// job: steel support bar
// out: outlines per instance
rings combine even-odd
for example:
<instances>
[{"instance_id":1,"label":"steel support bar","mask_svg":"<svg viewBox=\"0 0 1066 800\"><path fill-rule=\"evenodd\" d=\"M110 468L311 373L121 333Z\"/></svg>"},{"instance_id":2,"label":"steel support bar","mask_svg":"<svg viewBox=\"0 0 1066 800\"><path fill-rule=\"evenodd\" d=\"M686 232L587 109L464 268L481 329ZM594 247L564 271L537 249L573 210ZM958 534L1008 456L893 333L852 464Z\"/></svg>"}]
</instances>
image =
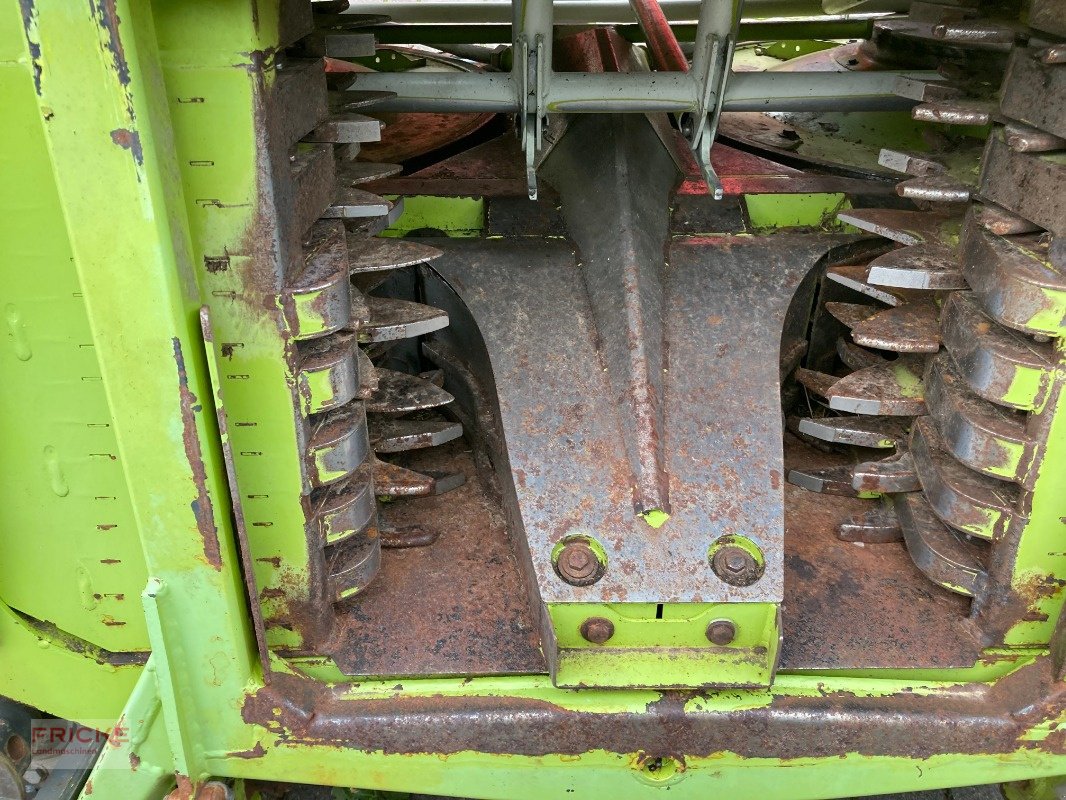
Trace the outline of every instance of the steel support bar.
<instances>
[{"instance_id":1,"label":"steel support bar","mask_svg":"<svg viewBox=\"0 0 1066 800\"><path fill-rule=\"evenodd\" d=\"M470 23L483 24L511 22L511 0L373 0L352 5L351 13L388 15L394 22L428 24ZM555 4L555 24L614 23L631 23L636 21L628 0L558 0ZM817 15L825 14L819 0L746 0L743 10L744 20ZM701 3L697 0L660 0L666 18L671 22L697 20ZM873 0L862 5L861 12L903 12L909 8L908 0Z\"/></svg>"},{"instance_id":2,"label":"steel support bar","mask_svg":"<svg viewBox=\"0 0 1066 800\"><path fill-rule=\"evenodd\" d=\"M737 42L756 42L776 40L815 39L848 39L868 37L872 21L882 15L866 16L857 15L838 18L806 18L759 22L741 22ZM389 24L367 28L367 33L372 33L379 44L419 44L442 45L467 44L502 44L511 42L511 25L499 23L487 25L437 24ZM624 24L614 27L621 37L631 42L645 42L645 36L639 25ZM692 42L695 37L696 25L692 24L671 24L671 29L679 42Z\"/></svg>"},{"instance_id":3,"label":"steel support bar","mask_svg":"<svg viewBox=\"0 0 1066 800\"><path fill-rule=\"evenodd\" d=\"M914 103L895 94L892 89L900 75L926 80L941 80L936 72L899 72L878 71L874 72L813 73L793 72L733 72L726 87L723 111L816 111L820 110L883 111L909 108Z\"/></svg>"},{"instance_id":4,"label":"steel support bar","mask_svg":"<svg viewBox=\"0 0 1066 800\"><path fill-rule=\"evenodd\" d=\"M723 111L896 110L913 104L891 92L895 81L902 74L935 81L936 72L874 72L824 73L780 72L732 73L726 87ZM544 101L550 112L683 112L697 109L698 85L690 73L560 73L554 73ZM495 73L468 73L384 72L359 74L352 88L358 90L382 90L396 92L398 96L379 105L382 110L411 111L517 112L521 108L517 86L510 75Z\"/></svg>"}]
</instances>

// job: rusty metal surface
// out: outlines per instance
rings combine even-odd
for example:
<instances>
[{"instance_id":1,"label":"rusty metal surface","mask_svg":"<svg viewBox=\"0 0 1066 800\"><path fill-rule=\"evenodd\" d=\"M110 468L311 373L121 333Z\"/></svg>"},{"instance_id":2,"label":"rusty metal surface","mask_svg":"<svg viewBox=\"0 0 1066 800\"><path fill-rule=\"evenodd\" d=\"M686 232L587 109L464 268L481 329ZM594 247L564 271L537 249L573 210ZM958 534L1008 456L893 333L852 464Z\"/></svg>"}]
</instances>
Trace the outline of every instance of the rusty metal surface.
<instances>
[{"instance_id":1,"label":"rusty metal surface","mask_svg":"<svg viewBox=\"0 0 1066 800\"><path fill-rule=\"evenodd\" d=\"M439 149L475 132L490 122L495 115L488 113L479 114L412 112L370 112L375 117L384 123L380 141L362 145L360 157L373 162L400 163Z\"/></svg>"},{"instance_id":2,"label":"rusty metal surface","mask_svg":"<svg viewBox=\"0 0 1066 800\"><path fill-rule=\"evenodd\" d=\"M339 699L330 688L308 679L279 675L272 687L258 691L246 700L242 712L246 721L285 731L287 741L316 741L388 754L487 752L522 756L579 755L595 750L647 758L708 756L727 751L744 758L837 758L842 753L922 759L945 753L1012 753L1019 749L1037 752L1059 752L1061 735L1035 741L1028 737L1031 728L1059 716L1063 703L1062 688L1053 684L1051 665L1045 659L993 684L965 684L938 696L935 708L923 692L866 697L831 690L812 697L773 697L762 707L720 709L713 704L691 703L699 695L691 692L664 692L641 711L592 711L566 708L541 699L441 695L379 699Z\"/></svg>"},{"instance_id":3,"label":"rusty metal surface","mask_svg":"<svg viewBox=\"0 0 1066 800\"><path fill-rule=\"evenodd\" d=\"M452 396L431 382L416 375L376 367L377 388L367 400L367 410L372 412L397 414L422 410L448 404L454 400Z\"/></svg>"},{"instance_id":4,"label":"rusty metal surface","mask_svg":"<svg viewBox=\"0 0 1066 800\"><path fill-rule=\"evenodd\" d=\"M841 416L837 417L803 418L798 421L798 432L828 442L880 449L893 447L900 442L905 441L907 430L907 418L876 416Z\"/></svg>"},{"instance_id":5,"label":"rusty metal surface","mask_svg":"<svg viewBox=\"0 0 1066 800\"><path fill-rule=\"evenodd\" d=\"M444 327L449 323L447 313L427 305L399 299L368 296L366 299L370 314L368 322L360 326L359 337L361 343L374 343L390 341L427 334Z\"/></svg>"},{"instance_id":6,"label":"rusty metal surface","mask_svg":"<svg viewBox=\"0 0 1066 800\"><path fill-rule=\"evenodd\" d=\"M971 665L980 649L975 630L968 621L969 603L963 598L939 590L913 565L902 543L896 541L862 546L838 539L835 531L841 524L880 507L867 500L817 494L786 485L785 598L782 611L783 645L781 669L880 667L951 666ZM840 464L847 456L816 451L786 435L786 465L797 468L821 468Z\"/></svg>"},{"instance_id":7,"label":"rusty metal surface","mask_svg":"<svg viewBox=\"0 0 1066 800\"><path fill-rule=\"evenodd\" d=\"M393 177L373 184L374 192L390 194L430 194L444 196L518 197L528 201L520 148L514 136L508 133L408 175ZM712 165L722 182L727 198L749 193L784 193L845 192L869 197L884 196L895 197L893 182L808 172L717 142L711 154ZM721 213L722 201L711 200L693 159L690 169L686 169L686 180L679 188L676 200L679 204L692 204L692 198L704 199L707 213ZM731 227L699 227L693 233L728 232Z\"/></svg>"},{"instance_id":8,"label":"rusty metal surface","mask_svg":"<svg viewBox=\"0 0 1066 800\"><path fill-rule=\"evenodd\" d=\"M341 670L350 675L467 675L547 672L515 559L510 549L501 512L477 480L471 480L446 496L388 503L382 512L383 526L395 529L427 526L438 537L432 547L383 551L379 577L370 588L350 602L338 618L333 639L323 651L333 657ZM476 471L468 447L460 439L429 454L414 454L405 464L413 468L431 465L474 476Z\"/></svg>"},{"instance_id":9,"label":"rusty metal surface","mask_svg":"<svg viewBox=\"0 0 1066 800\"><path fill-rule=\"evenodd\" d=\"M1026 430L1026 418L1024 413L1005 408L982 399L971 392L947 353L942 353L931 361L926 380L929 413L933 419L948 451L960 461L975 470L1003 480L1013 480L1025 485L1030 484L1033 477L1028 469L1034 454L1034 442Z\"/></svg>"},{"instance_id":10,"label":"rusty metal surface","mask_svg":"<svg viewBox=\"0 0 1066 800\"><path fill-rule=\"evenodd\" d=\"M448 241L443 257L432 265L464 299L479 326L491 357L514 484L542 598L547 601L619 601L646 602L774 599L779 596L782 573L780 542L783 477L777 360L782 321L794 288L833 241L819 235L792 235L787 244L737 237L677 240L671 245L664 289L665 339L670 355L663 390L672 518L661 528L654 530L633 513L634 478L622 439L633 434L634 421L615 403L597 344L586 288L570 248L558 240L506 241ZM714 577L707 562L708 545L724 533L739 533L754 538L766 556L766 576L751 587L729 587ZM574 531L594 535L608 551L608 572L592 587L568 587L555 574L549 554L554 543Z\"/></svg>"},{"instance_id":11,"label":"rusty metal surface","mask_svg":"<svg viewBox=\"0 0 1066 800\"><path fill-rule=\"evenodd\" d=\"M871 284L908 289L935 290L963 289L968 288L955 252L951 248L922 244L918 244L890 251L870 261L868 268L867 279Z\"/></svg>"},{"instance_id":12,"label":"rusty metal surface","mask_svg":"<svg viewBox=\"0 0 1066 800\"><path fill-rule=\"evenodd\" d=\"M972 214L962 229L960 252L966 277L983 308L1000 323L1023 332L1058 334L1064 323L1056 297L1066 289L1066 275L1050 260L1042 239L1036 235L1005 237L996 235L980 226ZM1060 316L1056 319L1053 315L1057 310Z\"/></svg>"},{"instance_id":13,"label":"rusty metal surface","mask_svg":"<svg viewBox=\"0 0 1066 800\"><path fill-rule=\"evenodd\" d=\"M905 245L912 245L926 243L933 245L951 245L951 235L958 232L961 222L961 216L957 214L925 212L882 208L843 210L836 215L838 219L868 232L882 236Z\"/></svg>"},{"instance_id":14,"label":"rusty metal surface","mask_svg":"<svg viewBox=\"0 0 1066 800\"><path fill-rule=\"evenodd\" d=\"M589 310L590 331L604 371L611 405L616 405L621 437L630 475L625 481L631 490L634 514L655 510L671 513L665 443L664 380L667 364L664 348L664 249L669 227L669 195L679 177L669 154L643 116L595 115L574 120L542 167L541 176L561 194L565 222L578 253Z\"/></svg>"},{"instance_id":15,"label":"rusty metal surface","mask_svg":"<svg viewBox=\"0 0 1066 800\"><path fill-rule=\"evenodd\" d=\"M850 327L852 337L857 344L882 350L906 353L936 353L940 345L939 310L933 300L929 298L905 303L885 310L871 309L872 313L860 319L840 320Z\"/></svg>"}]
</instances>

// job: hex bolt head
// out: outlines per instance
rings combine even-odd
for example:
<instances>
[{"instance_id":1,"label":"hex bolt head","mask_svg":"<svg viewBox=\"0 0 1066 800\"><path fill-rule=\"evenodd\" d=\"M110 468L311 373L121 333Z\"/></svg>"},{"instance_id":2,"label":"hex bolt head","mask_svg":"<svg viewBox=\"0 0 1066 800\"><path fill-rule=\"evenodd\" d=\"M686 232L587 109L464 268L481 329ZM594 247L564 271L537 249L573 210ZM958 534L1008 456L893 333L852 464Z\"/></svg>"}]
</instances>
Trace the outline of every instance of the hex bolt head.
<instances>
[{"instance_id":1,"label":"hex bolt head","mask_svg":"<svg viewBox=\"0 0 1066 800\"><path fill-rule=\"evenodd\" d=\"M580 586L590 585L598 581L603 574L603 566L596 554L587 542L580 540L574 540L565 544L559 553L555 566L557 572L562 579L571 585Z\"/></svg>"},{"instance_id":2,"label":"hex bolt head","mask_svg":"<svg viewBox=\"0 0 1066 800\"><path fill-rule=\"evenodd\" d=\"M731 620L725 619L718 619L711 621L706 630L706 636L709 641L715 645L724 646L732 643L736 635L736 626Z\"/></svg>"},{"instance_id":3,"label":"hex bolt head","mask_svg":"<svg viewBox=\"0 0 1066 800\"><path fill-rule=\"evenodd\" d=\"M725 582L737 586L747 586L756 582L761 576L761 569L753 556L745 549L737 545L725 545L715 552L711 562L712 569L719 578Z\"/></svg>"},{"instance_id":4,"label":"hex bolt head","mask_svg":"<svg viewBox=\"0 0 1066 800\"><path fill-rule=\"evenodd\" d=\"M610 620L602 617L590 617L583 622L580 628L580 632L583 638L594 644L603 644L609 640L614 634L614 625Z\"/></svg>"}]
</instances>

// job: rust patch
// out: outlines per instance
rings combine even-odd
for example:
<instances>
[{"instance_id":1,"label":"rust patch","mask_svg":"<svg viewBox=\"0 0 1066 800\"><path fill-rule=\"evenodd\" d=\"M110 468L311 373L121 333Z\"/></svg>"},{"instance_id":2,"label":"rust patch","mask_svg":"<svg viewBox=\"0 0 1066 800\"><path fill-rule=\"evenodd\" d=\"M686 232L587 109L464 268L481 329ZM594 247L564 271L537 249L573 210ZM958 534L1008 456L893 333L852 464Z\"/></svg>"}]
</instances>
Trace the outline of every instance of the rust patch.
<instances>
[{"instance_id":1,"label":"rust patch","mask_svg":"<svg viewBox=\"0 0 1066 800\"><path fill-rule=\"evenodd\" d=\"M480 752L538 757L555 754L577 755L593 750L681 759L731 752L746 758L831 758L847 752L876 757L927 758L945 753L992 754L1029 750L1057 752L1060 737L1034 741L1023 738L1035 727L1058 719L1066 709L1066 688L1054 682L1050 659L1042 659L992 684L972 683L935 697L903 691L886 697L863 697L841 692L827 692L817 697L774 697L765 707L730 711L699 709L698 699L713 701L714 695L696 692L664 692L642 712L597 713L563 708L547 701L526 698L440 696L355 700L339 700L329 687L308 678L277 674L272 684L247 698L242 714L247 722L281 730L287 742L319 743L389 754Z\"/></svg>"},{"instance_id":2,"label":"rust patch","mask_svg":"<svg viewBox=\"0 0 1066 800\"><path fill-rule=\"evenodd\" d=\"M115 0L89 0L90 12L105 34L101 47L105 55L110 57L114 72L122 91L128 120L133 123L136 117L132 100L130 70L119 31L120 19L117 12ZM120 129L111 132L112 139L116 144L129 150L138 166L143 166L143 152L138 134L130 129Z\"/></svg>"},{"instance_id":3,"label":"rust patch","mask_svg":"<svg viewBox=\"0 0 1066 800\"><path fill-rule=\"evenodd\" d=\"M118 146L131 151L138 165L143 164L143 151L138 132L125 128L119 128L111 131L111 140Z\"/></svg>"},{"instance_id":4,"label":"rust patch","mask_svg":"<svg viewBox=\"0 0 1066 800\"><path fill-rule=\"evenodd\" d=\"M234 751L227 753L227 757L246 759L256 759L265 756L266 751L262 743L257 741L254 747L248 750L240 751Z\"/></svg>"},{"instance_id":5,"label":"rust patch","mask_svg":"<svg viewBox=\"0 0 1066 800\"><path fill-rule=\"evenodd\" d=\"M131 771L137 771L141 763L141 759L136 753L132 752L129 755L129 760Z\"/></svg>"},{"instance_id":6,"label":"rust patch","mask_svg":"<svg viewBox=\"0 0 1066 800\"><path fill-rule=\"evenodd\" d=\"M172 339L177 369L181 412L183 427L183 441L187 459L192 471L192 478L197 494L196 499L190 504L204 543L204 554L207 562L217 570L222 568L218 531L214 521L212 502L208 493L206 471L195 423L195 415L201 408L195 395L190 391L184 359L178 337Z\"/></svg>"}]
</instances>

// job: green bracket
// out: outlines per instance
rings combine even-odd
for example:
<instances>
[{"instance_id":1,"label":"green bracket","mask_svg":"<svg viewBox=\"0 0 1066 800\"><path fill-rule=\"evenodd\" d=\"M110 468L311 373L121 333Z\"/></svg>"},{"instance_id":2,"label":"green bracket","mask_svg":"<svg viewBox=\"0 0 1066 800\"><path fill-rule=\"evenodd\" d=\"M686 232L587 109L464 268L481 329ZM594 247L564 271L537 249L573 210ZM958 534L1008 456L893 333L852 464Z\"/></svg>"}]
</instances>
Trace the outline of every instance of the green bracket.
<instances>
[{"instance_id":1,"label":"green bracket","mask_svg":"<svg viewBox=\"0 0 1066 800\"><path fill-rule=\"evenodd\" d=\"M547 605L554 630L553 679L558 687L766 687L772 683L779 653L779 608L776 604L756 603L711 604L658 604L628 603L606 604L560 603ZM604 620L611 637L602 642L591 642L582 633L589 620Z\"/></svg>"}]
</instances>

